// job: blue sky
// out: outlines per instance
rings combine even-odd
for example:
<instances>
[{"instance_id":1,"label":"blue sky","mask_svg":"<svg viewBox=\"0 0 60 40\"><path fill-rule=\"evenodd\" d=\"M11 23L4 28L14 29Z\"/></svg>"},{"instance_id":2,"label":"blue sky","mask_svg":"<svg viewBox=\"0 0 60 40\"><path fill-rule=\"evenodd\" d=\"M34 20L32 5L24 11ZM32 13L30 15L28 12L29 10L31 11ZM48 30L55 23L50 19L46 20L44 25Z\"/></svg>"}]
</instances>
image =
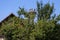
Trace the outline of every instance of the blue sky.
<instances>
[{"instance_id":1,"label":"blue sky","mask_svg":"<svg viewBox=\"0 0 60 40\"><path fill-rule=\"evenodd\" d=\"M17 15L17 11L19 10L19 7L23 7L27 10L31 8L36 8L36 4L37 0L4 0L0 0L0 21L1 21L5 18L11 13L15 13L13 14ZM43 0L41 1L43 1L44 5L45 4L49 1L50 1L50 4L54 3L55 10L54 14L55 12L57 16L60 12L60 0ZM38 0L40 3L41 0L40 0Z\"/></svg>"}]
</instances>

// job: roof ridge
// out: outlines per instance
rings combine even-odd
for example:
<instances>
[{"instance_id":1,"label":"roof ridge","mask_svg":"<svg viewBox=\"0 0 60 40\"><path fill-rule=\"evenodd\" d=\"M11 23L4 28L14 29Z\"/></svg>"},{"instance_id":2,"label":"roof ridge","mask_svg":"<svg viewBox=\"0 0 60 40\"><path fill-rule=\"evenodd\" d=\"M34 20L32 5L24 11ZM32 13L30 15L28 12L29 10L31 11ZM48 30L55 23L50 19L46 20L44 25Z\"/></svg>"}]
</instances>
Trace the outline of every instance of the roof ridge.
<instances>
[{"instance_id":1,"label":"roof ridge","mask_svg":"<svg viewBox=\"0 0 60 40\"><path fill-rule=\"evenodd\" d=\"M14 16L18 17L12 13L10 14L1 21L0 24L2 22L10 16L12 16L10 15Z\"/></svg>"}]
</instances>

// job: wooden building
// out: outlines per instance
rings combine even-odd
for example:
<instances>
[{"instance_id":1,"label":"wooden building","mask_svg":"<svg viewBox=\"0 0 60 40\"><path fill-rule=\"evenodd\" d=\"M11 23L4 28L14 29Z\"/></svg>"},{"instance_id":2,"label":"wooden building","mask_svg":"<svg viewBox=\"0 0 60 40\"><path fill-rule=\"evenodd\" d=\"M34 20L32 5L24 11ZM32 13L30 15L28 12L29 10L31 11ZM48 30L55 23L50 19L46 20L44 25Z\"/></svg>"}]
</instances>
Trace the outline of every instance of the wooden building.
<instances>
[{"instance_id":1,"label":"wooden building","mask_svg":"<svg viewBox=\"0 0 60 40\"><path fill-rule=\"evenodd\" d=\"M13 26L14 22L17 22L18 23L19 22L19 25L23 25L23 24L20 20L20 18L19 18L12 13L0 22L0 28L6 26L6 25ZM5 39L4 35L0 35L0 40L5 40ZM0 33L1 33L1 32L0 31ZM19 21L18 21L18 20L19 20Z\"/></svg>"}]
</instances>

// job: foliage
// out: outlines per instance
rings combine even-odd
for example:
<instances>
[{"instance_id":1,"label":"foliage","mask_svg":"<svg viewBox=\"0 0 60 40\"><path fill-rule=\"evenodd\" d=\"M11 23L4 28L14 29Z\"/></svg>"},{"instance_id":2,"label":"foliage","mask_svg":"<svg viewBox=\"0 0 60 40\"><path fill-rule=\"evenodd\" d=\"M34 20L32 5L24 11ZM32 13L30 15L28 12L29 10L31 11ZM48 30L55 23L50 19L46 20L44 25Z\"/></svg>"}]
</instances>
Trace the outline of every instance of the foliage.
<instances>
[{"instance_id":1,"label":"foliage","mask_svg":"<svg viewBox=\"0 0 60 40\"><path fill-rule=\"evenodd\" d=\"M54 5L52 4L52 6L48 3L43 6L43 3L41 2L41 3L37 2L37 11L34 10L28 12L24 8L20 8L18 12L19 17L13 17L12 20L10 19L7 21L6 22L2 23L1 29L0 29L0 34L3 35L6 37L6 40L60 40L60 27L59 26L60 26L60 24L58 24L57 22L60 21L60 15L56 17L54 14L53 17L50 16L53 14L53 11L54 11ZM37 22L35 24L34 19L36 16L37 15ZM23 19L20 16L23 15L26 17ZM20 17L20 18L19 17Z\"/></svg>"}]
</instances>

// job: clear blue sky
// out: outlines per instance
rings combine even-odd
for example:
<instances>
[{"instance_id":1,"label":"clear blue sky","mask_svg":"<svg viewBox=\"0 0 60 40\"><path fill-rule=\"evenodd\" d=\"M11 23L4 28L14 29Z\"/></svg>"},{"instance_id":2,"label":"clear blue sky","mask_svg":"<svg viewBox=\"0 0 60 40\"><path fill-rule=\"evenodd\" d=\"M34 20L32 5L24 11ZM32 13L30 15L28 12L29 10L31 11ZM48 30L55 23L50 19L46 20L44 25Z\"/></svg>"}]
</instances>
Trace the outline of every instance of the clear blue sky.
<instances>
[{"instance_id":1,"label":"clear blue sky","mask_svg":"<svg viewBox=\"0 0 60 40\"><path fill-rule=\"evenodd\" d=\"M27 10L31 8L36 8L36 2L37 0L0 0L0 21L1 21L5 18L11 13L15 13L13 14L17 15L17 12L19 8L20 7L18 6L23 7ZM54 3L55 7L55 11L54 14L55 12L57 16L60 12L60 0L42 0L45 5L45 3L49 2L47 1L50 1L50 3ZM40 3L41 0L40 0L38 0Z\"/></svg>"}]
</instances>

